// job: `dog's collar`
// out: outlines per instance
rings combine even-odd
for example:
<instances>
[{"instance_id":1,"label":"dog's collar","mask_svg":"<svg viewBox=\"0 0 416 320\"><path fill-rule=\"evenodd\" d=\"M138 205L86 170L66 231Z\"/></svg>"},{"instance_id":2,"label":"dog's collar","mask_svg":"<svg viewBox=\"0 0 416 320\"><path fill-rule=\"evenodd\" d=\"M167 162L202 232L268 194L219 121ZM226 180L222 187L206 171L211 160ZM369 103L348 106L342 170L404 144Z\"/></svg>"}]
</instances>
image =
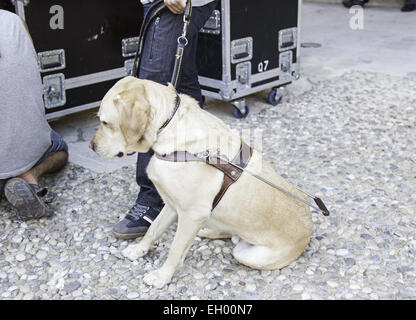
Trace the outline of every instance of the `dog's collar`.
<instances>
[{"instance_id":1,"label":"dog's collar","mask_svg":"<svg viewBox=\"0 0 416 320\"><path fill-rule=\"evenodd\" d=\"M175 107L172 114L164 123L160 128L158 131L158 135L162 132L164 128L166 128L173 118L174 118L175 114L176 114L181 102L181 100L177 92L176 91L175 106Z\"/></svg>"}]
</instances>

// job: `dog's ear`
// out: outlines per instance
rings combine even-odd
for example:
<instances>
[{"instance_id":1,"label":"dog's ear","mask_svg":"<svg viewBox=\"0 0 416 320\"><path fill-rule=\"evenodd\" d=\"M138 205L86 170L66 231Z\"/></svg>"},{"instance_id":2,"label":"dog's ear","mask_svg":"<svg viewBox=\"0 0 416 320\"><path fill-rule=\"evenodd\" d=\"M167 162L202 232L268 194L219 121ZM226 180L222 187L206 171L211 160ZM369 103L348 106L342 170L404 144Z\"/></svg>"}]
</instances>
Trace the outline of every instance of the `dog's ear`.
<instances>
[{"instance_id":1,"label":"dog's ear","mask_svg":"<svg viewBox=\"0 0 416 320\"><path fill-rule=\"evenodd\" d=\"M119 113L119 125L128 146L136 146L142 138L148 124L150 109L150 105L146 96L146 90L144 84L139 86L131 87L119 93L113 100L114 105L117 109Z\"/></svg>"}]
</instances>

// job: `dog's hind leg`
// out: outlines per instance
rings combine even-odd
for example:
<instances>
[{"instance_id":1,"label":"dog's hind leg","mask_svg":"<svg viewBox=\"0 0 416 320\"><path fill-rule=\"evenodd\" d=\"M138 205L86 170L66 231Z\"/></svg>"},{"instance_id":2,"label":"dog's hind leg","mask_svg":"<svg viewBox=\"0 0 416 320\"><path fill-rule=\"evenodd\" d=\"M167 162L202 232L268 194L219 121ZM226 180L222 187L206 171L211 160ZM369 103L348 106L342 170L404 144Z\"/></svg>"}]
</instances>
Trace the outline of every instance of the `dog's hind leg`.
<instances>
[{"instance_id":1,"label":"dog's hind leg","mask_svg":"<svg viewBox=\"0 0 416 320\"><path fill-rule=\"evenodd\" d=\"M192 244L197 234L208 218L210 214L210 210L204 211L200 208L198 212L184 212L178 214L178 227L173 240L167 259L161 268L147 274L144 278L144 282L155 287L160 288L169 283L174 273L182 264L190 247Z\"/></svg>"},{"instance_id":2,"label":"dog's hind leg","mask_svg":"<svg viewBox=\"0 0 416 320\"><path fill-rule=\"evenodd\" d=\"M223 231L216 230L208 228L204 228L199 231L198 236L203 238L214 239L218 239L231 238L232 236L230 233Z\"/></svg>"},{"instance_id":3,"label":"dog's hind leg","mask_svg":"<svg viewBox=\"0 0 416 320\"><path fill-rule=\"evenodd\" d=\"M295 248L291 246L282 246L278 248L270 248L265 246L257 245L253 245L243 240L241 240L235 247L233 251L233 255L236 260L243 264L255 269L268 270L280 269L288 265L296 259L301 253L301 251L298 253L294 250Z\"/></svg>"},{"instance_id":4,"label":"dog's hind leg","mask_svg":"<svg viewBox=\"0 0 416 320\"><path fill-rule=\"evenodd\" d=\"M162 234L176 221L177 215L176 211L171 207L167 204L165 204L164 208L153 222L140 242L141 243L129 245L126 249L123 250L123 255L131 260L135 260L146 255L149 250L155 241L159 239Z\"/></svg>"}]
</instances>

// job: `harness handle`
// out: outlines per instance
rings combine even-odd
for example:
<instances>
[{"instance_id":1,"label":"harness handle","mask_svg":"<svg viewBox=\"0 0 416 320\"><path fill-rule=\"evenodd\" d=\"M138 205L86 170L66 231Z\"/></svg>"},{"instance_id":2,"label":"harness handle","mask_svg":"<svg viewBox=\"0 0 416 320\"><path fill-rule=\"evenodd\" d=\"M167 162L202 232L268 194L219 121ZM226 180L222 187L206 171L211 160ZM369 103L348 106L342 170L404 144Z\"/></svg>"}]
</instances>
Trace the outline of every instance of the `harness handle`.
<instances>
[{"instance_id":1,"label":"harness handle","mask_svg":"<svg viewBox=\"0 0 416 320\"><path fill-rule=\"evenodd\" d=\"M229 164L232 166L245 172L253 177L278 190L290 197L298 201L303 203L316 210L321 212L324 216L328 216L331 214L327 208L324 203L321 199L306 192L295 186L295 188L306 196L314 200L316 206L287 190L256 174L251 172L245 168L242 167L237 164L230 161L223 155L219 154L219 150L207 150L207 153L199 154L197 156L203 159L203 158L210 159L209 161L214 161L211 159L217 159Z\"/></svg>"}]
</instances>

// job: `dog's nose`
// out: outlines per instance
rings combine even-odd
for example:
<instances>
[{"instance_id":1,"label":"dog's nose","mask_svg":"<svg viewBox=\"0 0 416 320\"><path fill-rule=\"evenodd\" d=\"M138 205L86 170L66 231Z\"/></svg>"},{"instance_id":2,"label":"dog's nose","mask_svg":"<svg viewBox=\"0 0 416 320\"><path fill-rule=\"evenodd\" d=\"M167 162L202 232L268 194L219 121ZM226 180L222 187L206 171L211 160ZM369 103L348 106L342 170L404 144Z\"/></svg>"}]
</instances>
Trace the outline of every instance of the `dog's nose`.
<instances>
[{"instance_id":1,"label":"dog's nose","mask_svg":"<svg viewBox=\"0 0 416 320\"><path fill-rule=\"evenodd\" d=\"M95 151L96 147L95 143L91 141L89 145L89 148L94 151Z\"/></svg>"},{"instance_id":2,"label":"dog's nose","mask_svg":"<svg viewBox=\"0 0 416 320\"><path fill-rule=\"evenodd\" d=\"M123 158L124 154L123 152L119 152L117 155L117 157L121 158L122 156Z\"/></svg>"}]
</instances>

